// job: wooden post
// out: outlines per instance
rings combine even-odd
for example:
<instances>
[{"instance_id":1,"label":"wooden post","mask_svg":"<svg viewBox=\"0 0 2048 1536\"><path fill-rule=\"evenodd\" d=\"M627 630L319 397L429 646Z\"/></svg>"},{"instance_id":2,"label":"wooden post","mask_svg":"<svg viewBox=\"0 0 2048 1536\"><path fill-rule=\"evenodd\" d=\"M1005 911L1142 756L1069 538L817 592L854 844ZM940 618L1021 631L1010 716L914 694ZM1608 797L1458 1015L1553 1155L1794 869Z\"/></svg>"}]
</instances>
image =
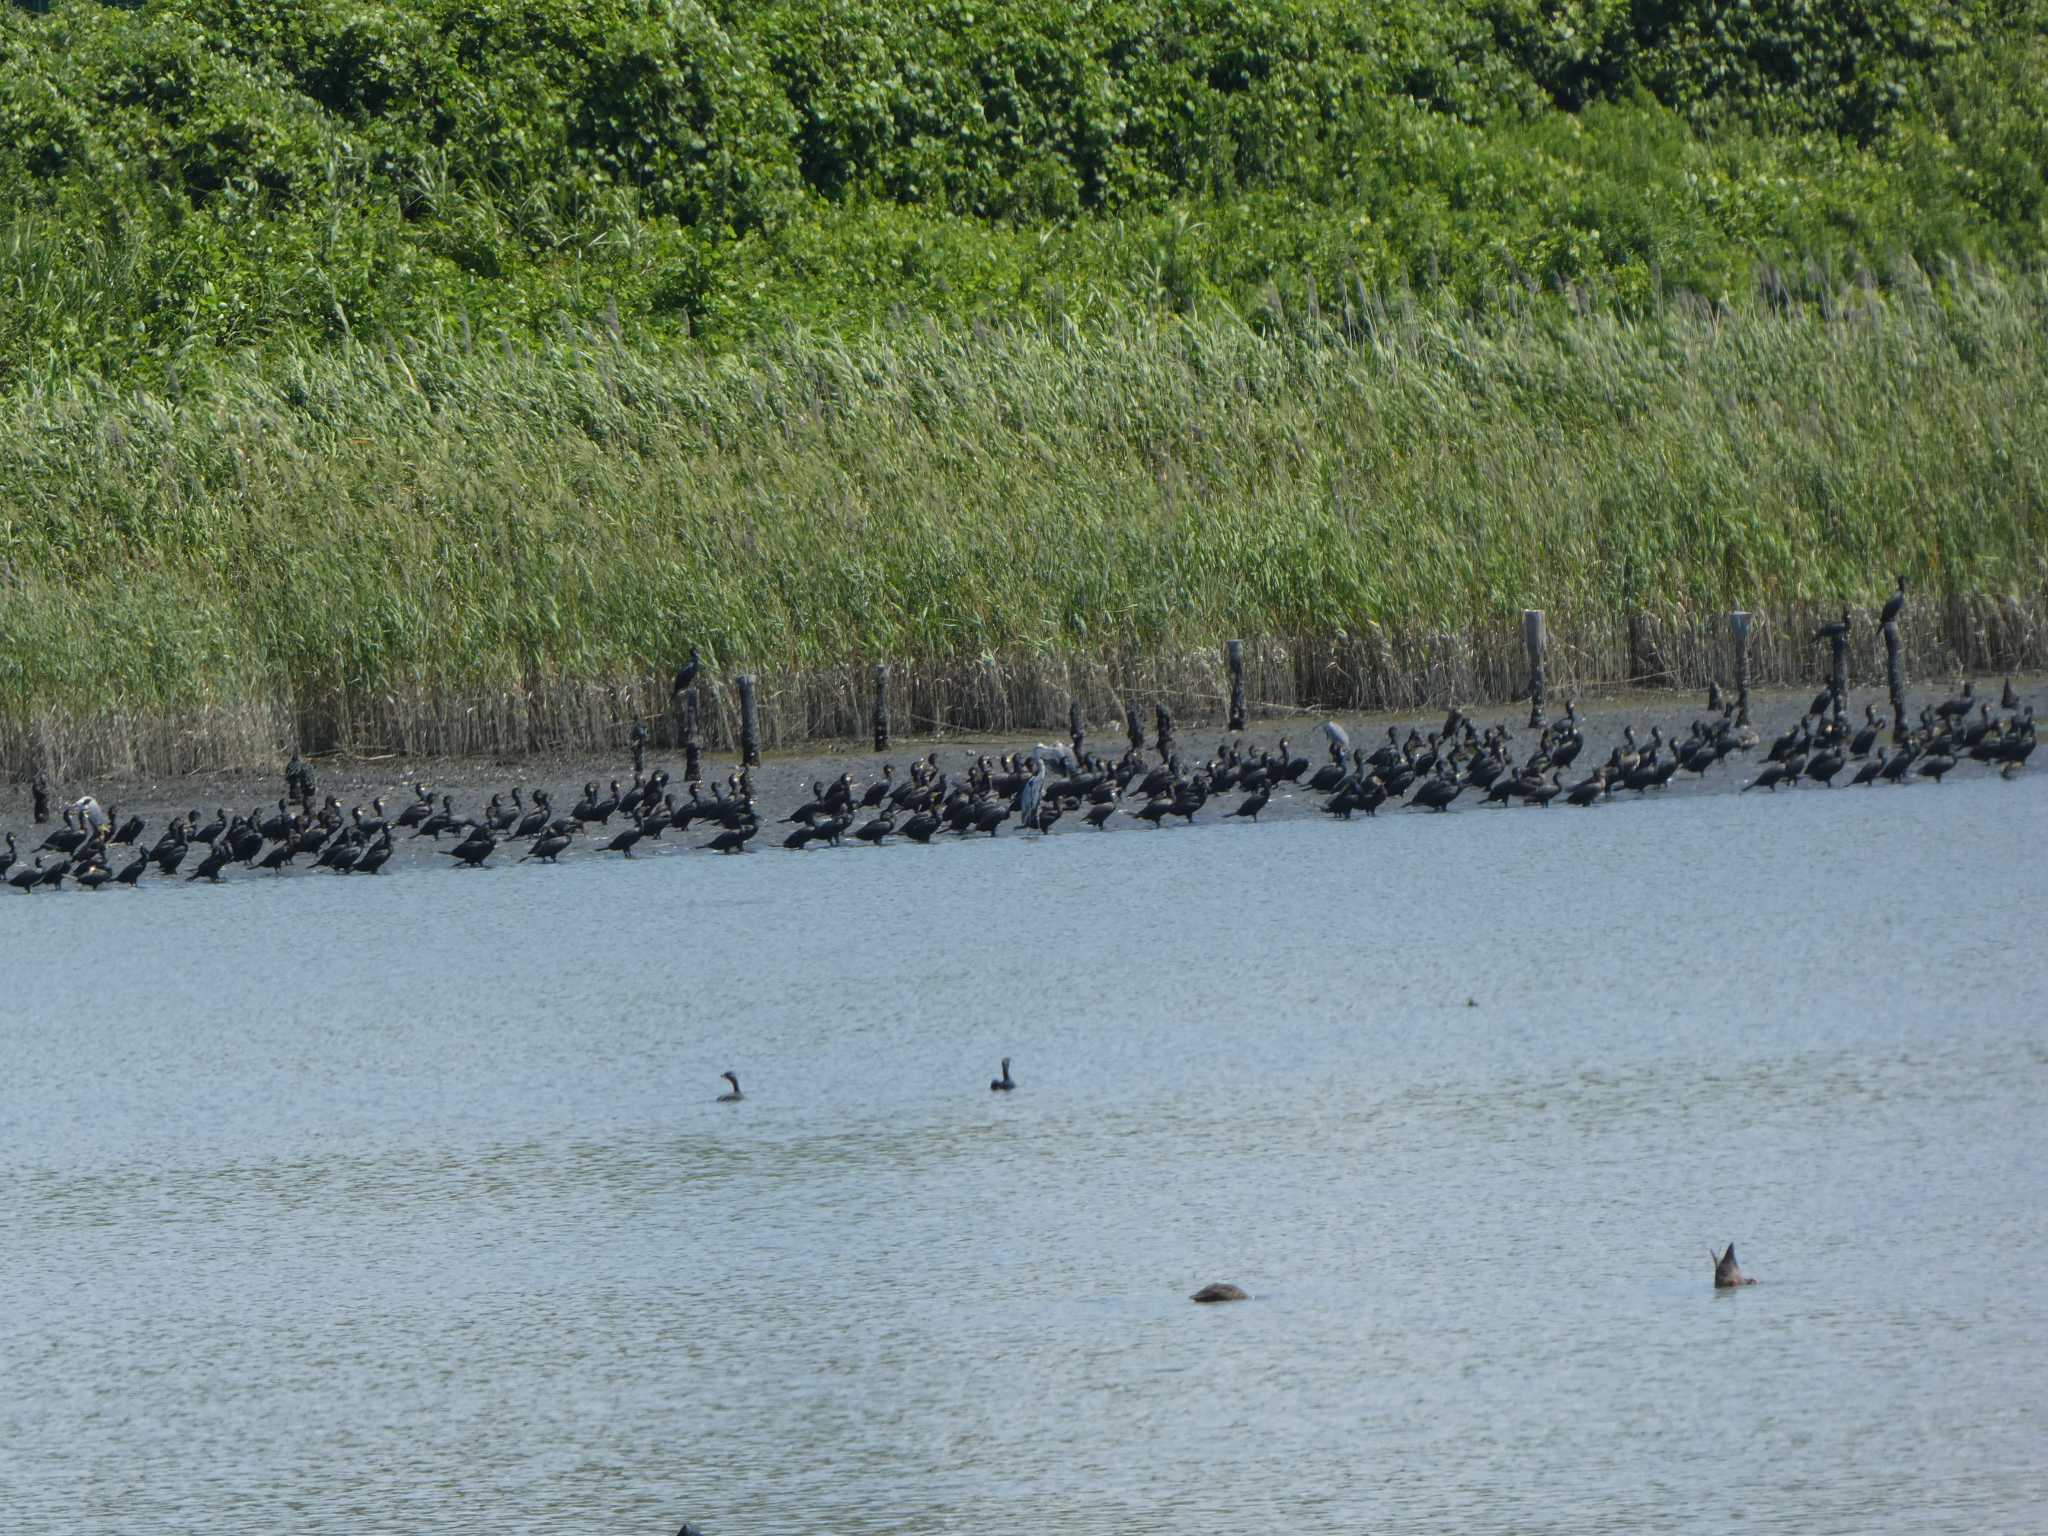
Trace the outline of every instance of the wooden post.
<instances>
[{"instance_id":1,"label":"wooden post","mask_svg":"<svg viewBox=\"0 0 2048 1536\"><path fill-rule=\"evenodd\" d=\"M629 733L629 744L634 772L636 779L644 772L646 751L648 740L648 732L642 718L636 713L633 717L631 729Z\"/></svg>"},{"instance_id":2,"label":"wooden post","mask_svg":"<svg viewBox=\"0 0 2048 1536\"><path fill-rule=\"evenodd\" d=\"M50 784L46 771L39 765L34 772L31 783L33 806L33 823L37 825L47 824L49 817Z\"/></svg>"},{"instance_id":3,"label":"wooden post","mask_svg":"<svg viewBox=\"0 0 2048 1536\"><path fill-rule=\"evenodd\" d=\"M1523 612L1523 635L1530 668L1528 686L1531 702L1531 710L1528 724L1531 729L1546 726L1545 706L1546 692L1545 660L1546 642L1545 616L1543 611L1531 609Z\"/></svg>"},{"instance_id":4,"label":"wooden post","mask_svg":"<svg viewBox=\"0 0 2048 1536\"><path fill-rule=\"evenodd\" d=\"M1226 642L1226 659L1230 682L1228 730L1239 733L1247 728L1247 705L1244 672L1243 641L1234 639Z\"/></svg>"},{"instance_id":5,"label":"wooden post","mask_svg":"<svg viewBox=\"0 0 2048 1536\"><path fill-rule=\"evenodd\" d=\"M1070 698L1069 715L1070 734L1078 772L1078 766L1083 760L1084 723L1078 698Z\"/></svg>"},{"instance_id":6,"label":"wooden post","mask_svg":"<svg viewBox=\"0 0 2048 1536\"><path fill-rule=\"evenodd\" d=\"M872 720L874 750L879 754L890 749L890 716L888 690L890 669L888 664L877 664L874 668L874 698Z\"/></svg>"},{"instance_id":7,"label":"wooden post","mask_svg":"<svg viewBox=\"0 0 2048 1536\"><path fill-rule=\"evenodd\" d=\"M1157 749L1163 760L1170 757L1174 741L1172 716L1163 703L1155 703Z\"/></svg>"},{"instance_id":8,"label":"wooden post","mask_svg":"<svg viewBox=\"0 0 2048 1536\"><path fill-rule=\"evenodd\" d=\"M1737 724L1746 726L1750 723L1749 710L1750 669L1747 649L1751 623L1751 614L1740 610L1729 613L1729 624L1734 646L1734 674L1737 692Z\"/></svg>"},{"instance_id":9,"label":"wooden post","mask_svg":"<svg viewBox=\"0 0 2048 1536\"><path fill-rule=\"evenodd\" d=\"M1887 680L1893 718L1893 740L1895 745L1904 745L1909 735L1906 719L1906 705L1901 643L1896 619L1882 625L1882 632L1886 652Z\"/></svg>"},{"instance_id":10,"label":"wooden post","mask_svg":"<svg viewBox=\"0 0 2048 1536\"><path fill-rule=\"evenodd\" d=\"M1829 636L1831 654L1830 689L1833 696L1833 710L1838 722L1844 713L1848 680L1848 643L1846 634Z\"/></svg>"},{"instance_id":11,"label":"wooden post","mask_svg":"<svg viewBox=\"0 0 2048 1536\"><path fill-rule=\"evenodd\" d=\"M759 729L754 676L743 672L736 678L741 710L741 730L742 764L747 767L757 766L761 763Z\"/></svg>"},{"instance_id":12,"label":"wooden post","mask_svg":"<svg viewBox=\"0 0 2048 1536\"><path fill-rule=\"evenodd\" d=\"M699 782L701 775L701 754L702 744L699 714L699 689L693 685L683 690L678 696L681 715L680 732L685 755L685 784Z\"/></svg>"},{"instance_id":13,"label":"wooden post","mask_svg":"<svg viewBox=\"0 0 2048 1536\"><path fill-rule=\"evenodd\" d=\"M1144 743L1144 733L1139 713L1135 706L1126 705L1126 729L1130 750L1134 752L1142 751Z\"/></svg>"}]
</instances>

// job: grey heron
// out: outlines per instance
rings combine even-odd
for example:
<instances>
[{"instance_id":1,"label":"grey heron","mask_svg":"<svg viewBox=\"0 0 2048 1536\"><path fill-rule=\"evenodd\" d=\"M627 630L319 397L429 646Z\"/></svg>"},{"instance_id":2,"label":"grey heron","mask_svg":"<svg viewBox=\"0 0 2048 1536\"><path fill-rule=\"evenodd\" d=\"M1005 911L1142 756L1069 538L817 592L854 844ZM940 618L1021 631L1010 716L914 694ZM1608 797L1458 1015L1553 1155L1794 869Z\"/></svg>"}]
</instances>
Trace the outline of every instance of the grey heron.
<instances>
[{"instance_id":1,"label":"grey heron","mask_svg":"<svg viewBox=\"0 0 2048 1536\"><path fill-rule=\"evenodd\" d=\"M1035 754L1031 761L1031 771L1019 791L1016 804L1020 815L1020 824L1027 828L1039 831L1038 818L1044 791L1044 764Z\"/></svg>"}]
</instances>

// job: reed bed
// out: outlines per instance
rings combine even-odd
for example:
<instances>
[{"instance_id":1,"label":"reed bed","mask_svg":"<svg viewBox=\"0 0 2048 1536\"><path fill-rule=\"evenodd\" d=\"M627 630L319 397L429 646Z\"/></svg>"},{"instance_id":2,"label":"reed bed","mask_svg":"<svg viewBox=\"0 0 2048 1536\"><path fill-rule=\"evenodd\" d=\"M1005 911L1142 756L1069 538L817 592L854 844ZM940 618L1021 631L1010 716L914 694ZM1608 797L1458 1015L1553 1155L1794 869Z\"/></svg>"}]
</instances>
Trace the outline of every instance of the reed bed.
<instances>
[{"instance_id":1,"label":"reed bed","mask_svg":"<svg viewBox=\"0 0 2048 1536\"><path fill-rule=\"evenodd\" d=\"M1019 730L1062 727L1071 696L1108 737L1124 703L1165 702L1190 723L1221 718L1223 639L1246 638L1253 702L1274 709L1350 710L1504 700L1523 683L1519 610L1548 611L1553 691L1621 682L1694 686L1727 671L1726 610L1758 613L1751 658L1759 682L1819 678L1814 615L1877 606L1903 571L1916 595L1905 630L1913 675L2048 664L2048 279L1970 271L1847 289L1815 307L1675 301L1643 315L1545 300L1480 316L1362 294L1261 336L1235 321L1134 314L1103 328L908 325L849 339L789 333L735 355L570 329L545 349L450 334L222 362L144 391L69 377L0 398L0 755L12 772L140 774L260 766L287 751L514 754L617 743L636 711L667 731L667 675L691 642L707 657L709 743L735 738L732 674L757 673L770 746L863 733L871 663L892 662L899 731ZM1867 682L1880 664L1867 626L1853 664Z\"/></svg>"}]
</instances>

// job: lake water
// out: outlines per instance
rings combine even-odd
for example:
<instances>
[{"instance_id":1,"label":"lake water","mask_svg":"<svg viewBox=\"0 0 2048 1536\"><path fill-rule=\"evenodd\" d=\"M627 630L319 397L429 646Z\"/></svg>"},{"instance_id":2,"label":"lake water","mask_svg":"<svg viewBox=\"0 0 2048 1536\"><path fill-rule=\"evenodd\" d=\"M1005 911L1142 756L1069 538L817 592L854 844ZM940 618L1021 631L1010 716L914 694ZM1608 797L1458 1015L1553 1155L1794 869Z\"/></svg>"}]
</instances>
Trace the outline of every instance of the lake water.
<instances>
[{"instance_id":1,"label":"lake water","mask_svg":"<svg viewBox=\"0 0 2048 1536\"><path fill-rule=\"evenodd\" d=\"M2041 1001L2048 779L1616 803L1588 812L1483 811L727 859L692 857L161 888L0 902L8 1003L0 1031L0 1500L10 1531L671 1532L685 1515L711 1533L2048 1530L2048 1010ZM1714 1295L1707 1246L1732 1240L1757 1287ZM1211 1279L1247 1287L1250 1303L1204 1309L1186 1297ZM1020 1089L986 1090L1006 1054ZM747 1102L715 1104L732 1067Z\"/></svg>"}]
</instances>

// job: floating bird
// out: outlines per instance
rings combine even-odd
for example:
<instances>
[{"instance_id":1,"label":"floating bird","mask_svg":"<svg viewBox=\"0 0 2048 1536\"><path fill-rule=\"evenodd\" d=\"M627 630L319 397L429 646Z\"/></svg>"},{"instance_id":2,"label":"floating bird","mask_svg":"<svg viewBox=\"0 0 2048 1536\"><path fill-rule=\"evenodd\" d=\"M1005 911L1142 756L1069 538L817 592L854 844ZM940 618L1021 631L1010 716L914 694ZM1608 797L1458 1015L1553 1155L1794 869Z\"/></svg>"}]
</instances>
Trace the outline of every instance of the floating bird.
<instances>
[{"instance_id":1,"label":"floating bird","mask_svg":"<svg viewBox=\"0 0 2048 1536\"><path fill-rule=\"evenodd\" d=\"M1190 1299L1203 1304L1248 1300L1248 1293L1233 1284L1223 1283L1212 1283L1195 1292Z\"/></svg>"},{"instance_id":2,"label":"floating bird","mask_svg":"<svg viewBox=\"0 0 2048 1536\"><path fill-rule=\"evenodd\" d=\"M1714 1264L1714 1276L1713 1283L1715 1289L1728 1289L1756 1283L1752 1278L1744 1276L1737 1264L1732 1241L1724 1253L1716 1255L1709 1251Z\"/></svg>"},{"instance_id":3,"label":"floating bird","mask_svg":"<svg viewBox=\"0 0 2048 1536\"><path fill-rule=\"evenodd\" d=\"M1000 1092L1013 1091L1016 1085L1010 1074L1010 1058L1004 1057L1001 1062L1001 1076L990 1083L991 1090Z\"/></svg>"},{"instance_id":4,"label":"floating bird","mask_svg":"<svg viewBox=\"0 0 2048 1536\"><path fill-rule=\"evenodd\" d=\"M730 1084L730 1091L719 1096L716 1102L723 1103L737 1103L742 1101L743 1097L737 1077L733 1072L728 1071L721 1074L722 1078Z\"/></svg>"}]
</instances>

